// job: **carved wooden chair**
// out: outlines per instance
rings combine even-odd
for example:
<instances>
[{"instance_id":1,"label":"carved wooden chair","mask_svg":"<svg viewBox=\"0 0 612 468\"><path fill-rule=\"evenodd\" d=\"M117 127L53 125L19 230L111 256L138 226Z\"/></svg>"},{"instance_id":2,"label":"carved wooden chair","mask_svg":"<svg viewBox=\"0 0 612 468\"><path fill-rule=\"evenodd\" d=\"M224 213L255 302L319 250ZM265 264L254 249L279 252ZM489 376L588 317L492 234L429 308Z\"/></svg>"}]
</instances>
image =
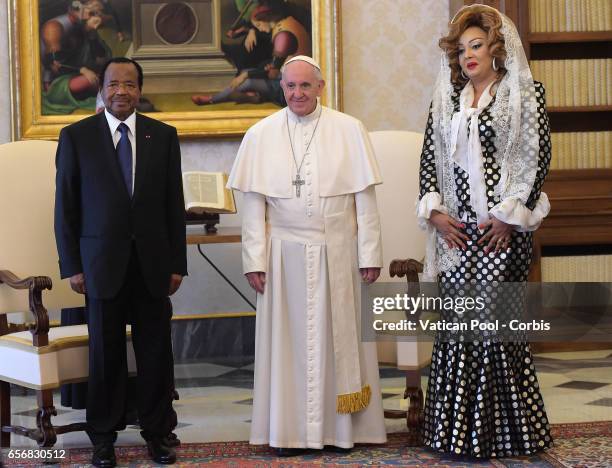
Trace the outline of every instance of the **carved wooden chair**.
<instances>
[{"instance_id":1,"label":"carved wooden chair","mask_svg":"<svg viewBox=\"0 0 612 468\"><path fill-rule=\"evenodd\" d=\"M423 134L406 131L379 131L370 133L371 138L383 176L383 184L377 187L377 198L381 218L384 264L389 266L388 272L383 271L379 280L385 282L398 281L405 276L409 294L419 294L412 290L419 280L418 274L422 271L423 266L421 262L425 254L425 235L417 225L415 214L415 205L418 194L418 184L419 164L423 138ZM406 418L408 429L408 445L422 446L423 406L423 393L421 387L421 369L430 364L432 343L398 341L397 342L379 342L379 360L396 364L398 368L406 371L406 386L404 397L409 399L408 411L392 410L385 410L385 417L390 418Z\"/></svg>"},{"instance_id":2,"label":"carved wooden chair","mask_svg":"<svg viewBox=\"0 0 612 468\"><path fill-rule=\"evenodd\" d=\"M3 216L0 231L0 427L0 447L9 447L11 432L34 440L42 447L54 446L58 434L86 429L84 422L54 427L50 418L57 413L53 403L53 391L63 384L88 380L88 338L87 325L51 327L47 311L83 305L84 297L73 292L66 281L60 281L53 226L53 214L55 178L54 160L57 143L45 141L25 141L0 145L0 212ZM11 425L10 383L36 390L38 410L35 429ZM7 317L13 318L29 310L31 314L21 327L9 324ZM128 332L128 367L133 371L135 367L131 338Z\"/></svg>"}]
</instances>

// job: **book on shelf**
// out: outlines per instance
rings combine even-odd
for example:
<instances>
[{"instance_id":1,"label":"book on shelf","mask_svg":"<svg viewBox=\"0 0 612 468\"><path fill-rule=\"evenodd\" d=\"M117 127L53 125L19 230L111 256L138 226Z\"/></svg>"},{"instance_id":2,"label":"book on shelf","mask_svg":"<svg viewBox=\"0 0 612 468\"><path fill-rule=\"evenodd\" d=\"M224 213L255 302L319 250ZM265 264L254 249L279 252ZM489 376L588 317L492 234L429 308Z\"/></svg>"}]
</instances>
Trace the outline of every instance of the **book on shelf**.
<instances>
[{"instance_id":1,"label":"book on shelf","mask_svg":"<svg viewBox=\"0 0 612 468\"><path fill-rule=\"evenodd\" d=\"M587 65L587 60L579 60L579 78L580 94L579 101L581 106L585 106L588 105L588 97L589 79Z\"/></svg>"},{"instance_id":2,"label":"book on shelf","mask_svg":"<svg viewBox=\"0 0 612 468\"><path fill-rule=\"evenodd\" d=\"M582 138L580 142L580 153L582 161L582 167L586 168L590 168L597 164L596 161L592 161L590 151L591 147L589 145L589 133L585 133Z\"/></svg>"},{"instance_id":3,"label":"book on shelf","mask_svg":"<svg viewBox=\"0 0 612 468\"><path fill-rule=\"evenodd\" d=\"M192 214L213 213L220 213L229 214L236 213L235 201L233 191L226 188L228 178L227 174L221 172L183 171L183 186L185 202L185 208L187 212Z\"/></svg>"},{"instance_id":4,"label":"book on shelf","mask_svg":"<svg viewBox=\"0 0 612 468\"><path fill-rule=\"evenodd\" d=\"M610 104L612 100L612 79L609 78L612 76L612 59L608 59L601 67L605 67L606 71L604 75L604 82L606 86L606 91L605 95L607 104Z\"/></svg>"},{"instance_id":5,"label":"book on shelf","mask_svg":"<svg viewBox=\"0 0 612 468\"><path fill-rule=\"evenodd\" d=\"M589 105L596 105L597 102L603 102L603 96L601 96L599 82L599 62L593 59L589 59L589 68L591 71L591 76L592 78L589 83L590 87L590 91L592 98L593 104Z\"/></svg>"},{"instance_id":6,"label":"book on shelf","mask_svg":"<svg viewBox=\"0 0 612 468\"><path fill-rule=\"evenodd\" d=\"M567 10L566 6L562 0L558 0L558 4L557 7L559 11L558 15L559 19L559 30L560 32L564 32L568 31L567 19Z\"/></svg>"},{"instance_id":7,"label":"book on shelf","mask_svg":"<svg viewBox=\"0 0 612 468\"><path fill-rule=\"evenodd\" d=\"M545 0L544 4L545 6L545 13L544 17L545 21L545 30L546 32L550 32L554 31L554 26L552 20L552 15L553 1L551 0Z\"/></svg>"},{"instance_id":8,"label":"book on shelf","mask_svg":"<svg viewBox=\"0 0 612 468\"><path fill-rule=\"evenodd\" d=\"M567 62L571 67L571 79L570 84L571 82L573 87L572 106L580 106L580 84L579 80L580 74L580 60L572 60Z\"/></svg>"},{"instance_id":9,"label":"book on shelf","mask_svg":"<svg viewBox=\"0 0 612 468\"><path fill-rule=\"evenodd\" d=\"M571 31L577 31L580 29L579 22L579 10L577 1L572 1L568 2L564 2L569 6L570 30Z\"/></svg>"},{"instance_id":10,"label":"book on shelf","mask_svg":"<svg viewBox=\"0 0 612 468\"><path fill-rule=\"evenodd\" d=\"M612 132L605 132L600 138L600 146L602 149L603 158L604 162L604 167L612 168Z\"/></svg>"},{"instance_id":11,"label":"book on shelf","mask_svg":"<svg viewBox=\"0 0 612 468\"><path fill-rule=\"evenodd\" d=\"M600 63L597 65L599 72L599 77L597 81L599 85L599 98L605 102L609 96L612 100L612 93L607 92L607 87L610 83L610 75L608 74L608 70L606 70L606 64ZM607 62L609 65L610 61Z\"/></svg>"},{"instance_id":12,"label":"book on shelf","mask_svg":"<svg viewBox=\"0 0 612 468\"><path fill-rule=\"evenodd\" d=\"M528 5L529 28L529 32L534 32L539 30L539 25L537 19L537 15L538 3L536 2L530 1Z\"/></svg>"},{"instance_id":13,"label":"book on shelf","mask_svg":"<svg viewBox=\"0 0 612 468\"><path fill-rule=\"evenodd\" d=\"M560 0L551 0L549 15L551 23L550 31L561 30L560 17L560 13L559 15L560 10L561 2Z\"/></svg>"},{"instance_id":14,"label":"book on shelf","mask_svg":"<svg viewBox=\"0 0 612 468\"><path fill-rule=\"evenodd\" d=\"M581 31L590 31L594 30L593 27L593 21L592 17L593 11L592 5L594 2L594 0L581 0L582 4L581 6L582 20L582 26Z\"/></svg>"},{"instance_id":15,"label":"book on shelf","mask_svg":"<svg viewBox=\"0 0 612 468\"><path fill-rule=\"evenodd\" d=\"M562 83L564 76L562 69L562 62L557 60L551 61L551 71L550 78L552 81L552 96L554 99L554 106L562 106L564 99L561 98L565 96L565 93L562 87L564 83Z\"/></svg>"},{"instance_id":16,"label":"book on shelf","mask_svg":"<svg viewBox=\"0 0 612 468\"><path fill-rule=\"evenodd\" d=\"M598 161L599 152L598 151L598 140L597 136L599 136L594 132L588 132L587 137L588 141L587 145L589 149L588 153L589 155L589 165L592 167L597 167L600 165L600 161ZM605 165L604 164L604 155L601 155L601 166Z\"/></svg>"},{"instance_id":17,"label":"book on shelf","mask_svg":"<svg viewBox=\"0 0 612 468\"><path fill-rule=\"evenodd\" d=\"M570 64L568 60L563 60L562 67L564 84L563 88L564 94L564 99L565 105L569 106L573 106L574 92L573 87L568 85L568 71Z\"/></svg>"},{"instance_id":18,"label":"book on shelf","mask_svg":"<svg viewBox=\"0 0 612 468\"><path fill-rule=\"evenodd\" d=\"M588 103L589 106L595 106L599 102L601 102L598 95L595 90L598 88L598 84L596 80L598 78L598 74L596 71L597 62L593 59L587 59L587 73L588 79L587 83L588 87L587 91Z\"/></svg>"}]
</instances>

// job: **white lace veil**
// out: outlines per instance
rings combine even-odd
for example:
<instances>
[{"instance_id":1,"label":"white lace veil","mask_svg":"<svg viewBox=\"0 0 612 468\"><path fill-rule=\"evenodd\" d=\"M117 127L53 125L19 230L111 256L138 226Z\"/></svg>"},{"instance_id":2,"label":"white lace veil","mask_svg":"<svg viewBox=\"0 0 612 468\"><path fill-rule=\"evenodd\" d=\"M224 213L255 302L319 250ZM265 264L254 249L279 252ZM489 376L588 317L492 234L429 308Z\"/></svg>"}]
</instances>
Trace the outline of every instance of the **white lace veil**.
<instances>
[{"instance_id":1,"label":"white lace veil","mask_svg":"<svg viewBox=\"0 0 612 468\"><path fill-rule=\"evenodd\" d=\"M492 125L494 132L493 142L496 149L494 157L501 170L501 177L494 192L502 201L511 198L515 198L526 204L536 176L539 148L539 138L537 112L537 104L533 79L518 32L511 20L494 8L479 4L461 8L458 14L466 9L488 7L502 18L501 34L503 35L507 57L503 65L507 71L497 87L496 95L490 109ZM442 52L439 72L435 85L432 103L433 135L435 147L435 160L437 171L437 179L443 204L454 218L458 218L458 205L453 160L451 152L451 121L454 110L452 97L453 87L451 80L451 70L446 52ZM434 229L430 227L425 264L425 276L431 279L436 278L437 274L457 266L460 261L460 252L456 249L450 249Z\"/></svg>"}]
</instances>

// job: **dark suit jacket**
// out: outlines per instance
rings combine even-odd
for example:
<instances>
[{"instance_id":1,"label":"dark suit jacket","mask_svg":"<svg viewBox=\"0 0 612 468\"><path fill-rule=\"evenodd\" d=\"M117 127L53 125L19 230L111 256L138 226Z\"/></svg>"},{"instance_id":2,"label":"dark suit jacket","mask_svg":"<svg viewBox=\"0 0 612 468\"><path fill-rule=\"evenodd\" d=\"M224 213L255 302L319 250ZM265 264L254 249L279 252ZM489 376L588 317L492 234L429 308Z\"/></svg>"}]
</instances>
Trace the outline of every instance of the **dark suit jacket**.
<instances>
[{"instance_id":1,"label":"dark suit jacket","mask_svg":"<svg viewBox=\"0 0 612 468\"><path fill-rule=\"evenodd\" d=\"M167 296L171 273L186 275L185 215L181 172L180 149L175 128L142 115L136 115L136 169L133 198L129 195L124 182L105 114L101 112L64 128L61 132L56 157L55 233L58 251L61 277L65 278L83 272L88 296L100 299L115 297L124 282L132 249L135 245L142 272L147 286L154 297Z\"/></svg>"}]
</instances>

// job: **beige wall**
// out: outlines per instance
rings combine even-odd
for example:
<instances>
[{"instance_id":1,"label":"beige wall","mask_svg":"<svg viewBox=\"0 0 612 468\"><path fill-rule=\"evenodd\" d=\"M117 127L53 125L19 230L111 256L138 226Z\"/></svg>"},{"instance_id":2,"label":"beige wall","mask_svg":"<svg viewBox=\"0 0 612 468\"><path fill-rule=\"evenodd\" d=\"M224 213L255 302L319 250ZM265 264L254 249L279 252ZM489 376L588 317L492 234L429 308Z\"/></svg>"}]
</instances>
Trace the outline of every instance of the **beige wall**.
<instances>
[{"instance_id":1,"label":"beige wall","mask_svg":"<svg viewBox=\"0 0 612 468\"><path fill-rule=\"evenodd\" d=\"M342 0L342 22L344 90L344 111L362 120L369 130L409 130L423 132L432 89L438 68L439 58L438 40L446 30L449 8L448 1L440 0L429 1L409 0Z\"/></svg>"}]
</instances>

